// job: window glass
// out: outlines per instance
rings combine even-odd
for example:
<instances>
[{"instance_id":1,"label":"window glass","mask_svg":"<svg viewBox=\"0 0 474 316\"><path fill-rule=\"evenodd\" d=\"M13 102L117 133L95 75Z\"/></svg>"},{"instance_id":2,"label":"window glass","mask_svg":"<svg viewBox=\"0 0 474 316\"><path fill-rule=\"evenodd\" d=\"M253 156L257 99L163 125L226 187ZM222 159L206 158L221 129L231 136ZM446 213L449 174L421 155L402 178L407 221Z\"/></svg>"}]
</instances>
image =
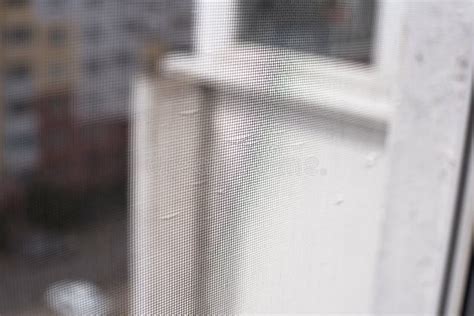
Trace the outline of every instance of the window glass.
<instances>
[{"instance_id":1,"label":"window glass","mask_svg":"<svg viewBox=\"0 0 474 316\"><path fill-rule=\"evenodd\" d=\"M17 81L25 80L27 79L31 79L31 68L29 64L25 63L18 63L20 64L15 64L7 66L7 70L6 68L5 73L6 80Z\"/></svg>"},{"instance_id":2,"label":"window glass","mask_svg":"<svg viewBox=\"0 0 474 316\"><path fill-rule=\"evenodd\" d=\"M31 100L18 100L10 101L8 104L8 112L12 114L13 115L20 115L32 109L31 102Z\"/></svg>"},{"instance_id":3,"label":"window glass","mask_svg":"<svg viewBox=\"0 0 474 316\"><path fill-rule=\"evenodd\" d=\"M330 0L242 0L240 5L243 24L240 35L243 40L299 50L311 53L344 58L366 63L370 61L372 55L373 27L375 16L375 0L356 0L352 1Z\"/></svg>"}]
</instances>

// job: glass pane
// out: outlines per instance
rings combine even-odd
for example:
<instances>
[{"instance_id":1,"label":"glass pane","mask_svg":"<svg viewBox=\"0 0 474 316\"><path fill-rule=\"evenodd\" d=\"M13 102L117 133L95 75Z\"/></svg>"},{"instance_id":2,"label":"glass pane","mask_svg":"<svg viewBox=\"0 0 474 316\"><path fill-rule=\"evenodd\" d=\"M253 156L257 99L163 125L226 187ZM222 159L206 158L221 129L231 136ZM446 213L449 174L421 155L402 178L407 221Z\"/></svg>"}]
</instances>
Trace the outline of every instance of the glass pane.
<instances>
[{"instance_id":1,"label":"glass pane","mask_svg":"<svg viewBox=\"0 0 474 316\"><path fill-rule=\"evenodd\" d=\"M366 63L371 62L373 34L376 6L375 0L360 0L352 1L330 0L260 0L256 1L250 0L242 0L240 5L242 17L241 38L246 41L250 41L268 45L277 46L299 50L311 53L343 58Z\"/></svg>"}]
</instances>

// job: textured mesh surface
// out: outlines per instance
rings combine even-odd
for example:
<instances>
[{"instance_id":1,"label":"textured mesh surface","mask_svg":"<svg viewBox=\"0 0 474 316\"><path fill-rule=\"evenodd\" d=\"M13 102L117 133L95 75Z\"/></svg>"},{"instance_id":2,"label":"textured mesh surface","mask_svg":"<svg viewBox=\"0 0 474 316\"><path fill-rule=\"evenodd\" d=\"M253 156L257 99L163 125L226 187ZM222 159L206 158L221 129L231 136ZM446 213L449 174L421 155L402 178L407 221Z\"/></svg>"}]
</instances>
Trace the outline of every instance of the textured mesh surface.
<instances>
[{"instance_id":1,"label":"textured mesh surface","mask_svg":"<svg viewBox=\"0 0 474 316\"><path fill-rule=\"evenodd\" d=\"M378 74L378 1L374 0L174 0L0 0L0 176L0 315L92 315L273 312L365 313L370 309L379 223L383 208L383 188L386 174L384 153L388 112L384 92L388 82Z\"/></svg>"}]
</instances>

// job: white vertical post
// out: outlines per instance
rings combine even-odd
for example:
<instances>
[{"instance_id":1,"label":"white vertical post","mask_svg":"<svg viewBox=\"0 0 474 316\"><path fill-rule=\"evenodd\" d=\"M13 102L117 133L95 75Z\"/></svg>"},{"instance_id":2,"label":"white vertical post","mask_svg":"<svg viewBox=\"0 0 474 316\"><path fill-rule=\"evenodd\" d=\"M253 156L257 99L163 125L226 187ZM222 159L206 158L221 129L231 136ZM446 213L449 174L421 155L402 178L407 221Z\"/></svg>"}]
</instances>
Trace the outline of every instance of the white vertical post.
<instances>
[{"instance_id":1,"label":"white vertical post","mask_svg":"<svg viewBox=\"0 0 474 316\"><path fill-rule=\"evenodd\" d=\"M130 173L131 179L131 188L130 199L131 203L130 226L130 236L132 236L130 241L131 295L131 308L132 314L145 314L148 310L147 300L152 290L153 285L152 278L146 277L150 273L151 257L148 255L149 245L153 245L153 233L147 223L149 220L149 215L147 211L151 208L150 202L152 193L151 186L153 179L151 174L147 173L146 167L148 158L146 154L149 143L147 115L152 107L153 100L152 95L153 91L151 81L144 78L138 78L134 80L134 89L132 98L131 119L131 131L130 136L131 140L131 169Z\"/></svg>"},{"instance_id":2,"label":"white vertical post","mask_svg":"<svg viewBox=\"0 0 474 316\"><path fill-rule=\"evenodd\" d=\"M236 0L197 0L196 9L195 40L196 50L199 57L209 57L217 52L221 51L233 44L237 30L238 5Z\"/></svg>"},{"instance_id":3,"label":"white vertical post","mask_svg":"<svg viewBox=\"0 0 474 316\"><path fill-rule=\"evenodd\" d=\"M400 59L402 36L402 32L404 24L405 12L407 5L407 1L393 0L379 0L375 26L375 37L373 50L374 54L374 65L380 74L387 80L387 84L391 84L395 82L400 65Z\"/></svg>"},{"instance_id":4,"label":"white vertical post","mask_svg":"<svg viewBox=\"0 0 474 316\"><path fill-rule=\"evenodd\" d=\"M375 311L381 314L397 313L417 315L434 315L438 312L443 285L443 276L448 252L451 229L455 208L467 122L471 84L472 44L472 1L455 1L433 0L412 2L406 6L406 23L400 36L402 51L400 58L401 69L400 80L400 98L388 143L389 157L389 174L386 205L387 210L380 249L376 286Z\"/></svg>"},{"instance_id":5,"label":"white vertical post","mask_svg":"<svg viewBox=\"0 0 474 316\"><path fill-rule=\"evenodd\" d=\"M139 79L135 83L132 142L132 189L130 225L131 247L131 315L191 314L195 313L197 269L197 246L196 235L197 207L200 193L199 172L199 151L201 123L199 115L194 115L201 110L200 93L198 89L178 80ZM185 97L181 94L186 90Z\"/></svg>"}]
</instances>

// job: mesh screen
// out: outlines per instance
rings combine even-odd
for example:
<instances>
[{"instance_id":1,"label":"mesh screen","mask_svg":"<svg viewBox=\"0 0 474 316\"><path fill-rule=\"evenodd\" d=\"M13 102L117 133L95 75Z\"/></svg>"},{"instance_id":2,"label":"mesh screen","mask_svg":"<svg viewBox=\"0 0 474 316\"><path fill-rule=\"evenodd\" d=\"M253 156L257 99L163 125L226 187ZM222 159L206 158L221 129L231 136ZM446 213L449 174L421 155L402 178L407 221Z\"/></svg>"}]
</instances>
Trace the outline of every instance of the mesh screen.
<instances>
[{"instance_id":1,"label":"mesh screen","mask_svg":"<svg viewBox=\"0 0 474 316\"><path fill-rule=\"evenodd\" d=\"M390 93L395 85L400 20L391 17L381 0L0 0L0 315L120 315L250 313L366 313L371 310L376 259L387 175L385 143L393 104Z\"/></svg>"}]
</instances>

